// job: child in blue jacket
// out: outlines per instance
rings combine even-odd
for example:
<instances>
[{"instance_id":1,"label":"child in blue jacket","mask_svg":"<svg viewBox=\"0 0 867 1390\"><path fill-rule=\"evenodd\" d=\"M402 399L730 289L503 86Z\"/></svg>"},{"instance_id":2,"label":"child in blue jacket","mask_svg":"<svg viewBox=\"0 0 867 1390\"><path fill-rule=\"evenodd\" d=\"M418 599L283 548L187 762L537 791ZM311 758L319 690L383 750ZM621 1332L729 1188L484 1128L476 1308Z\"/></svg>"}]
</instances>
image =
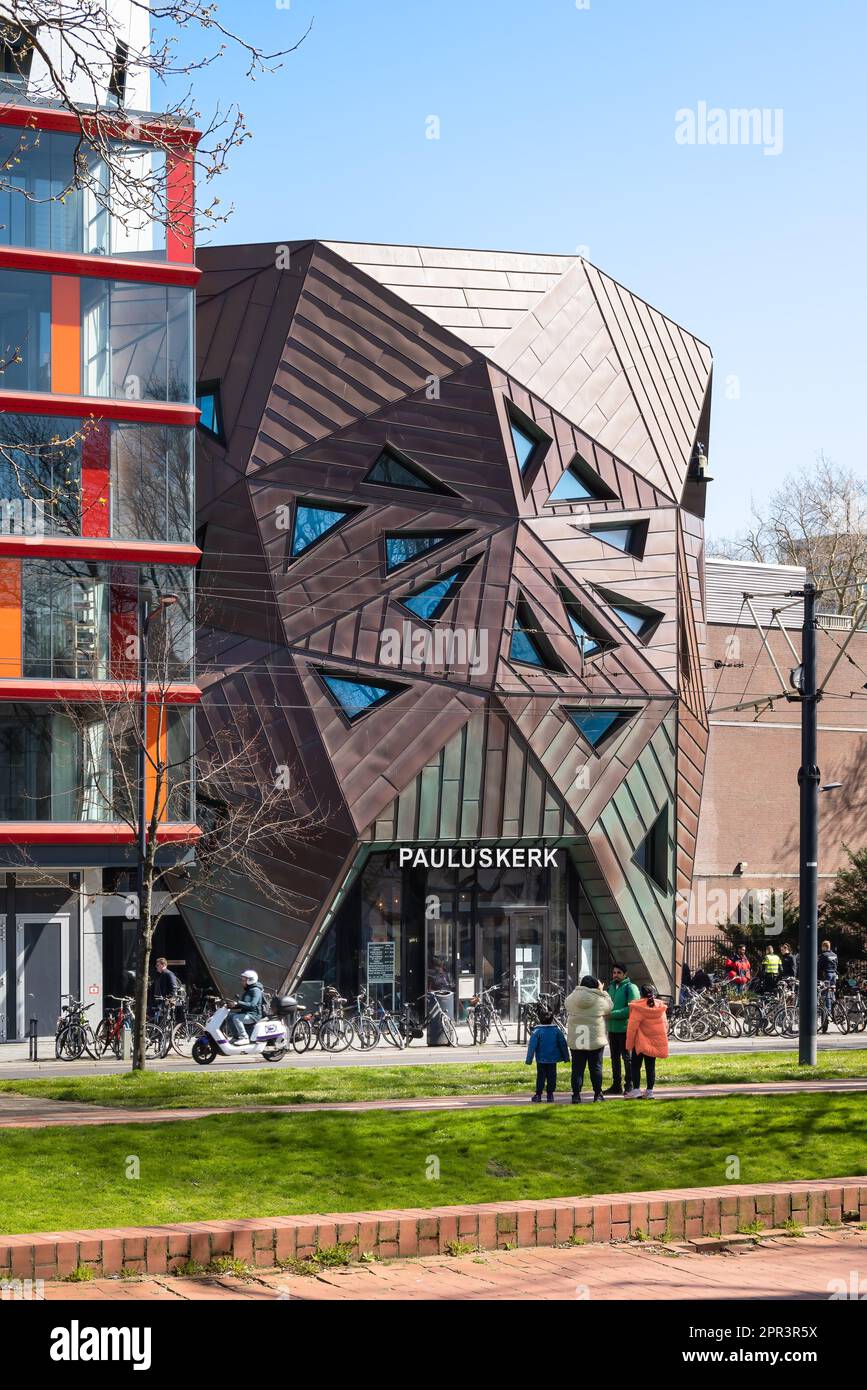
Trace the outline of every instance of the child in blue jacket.
<instances>
[{"instance_id":1,"label":"child in blue jacket","mask_svg":"<svg viewBox=\"0 0 867 1390\"><path fill-rule=\"evenodd\" d=\"M561 1030L554 1023L553 1015L549 1012L541 1012L540 1023L534 1029L530 1037L526 1059L528 1065L536 1058L536 1092L530 1099L535 1103L540 1103L543 1087L547 1092L547 1102L553 1102L556 1088L557 1066L559 1061L570 1062L570 1055L566 1040Z\"/></svg>"}]
</instances>

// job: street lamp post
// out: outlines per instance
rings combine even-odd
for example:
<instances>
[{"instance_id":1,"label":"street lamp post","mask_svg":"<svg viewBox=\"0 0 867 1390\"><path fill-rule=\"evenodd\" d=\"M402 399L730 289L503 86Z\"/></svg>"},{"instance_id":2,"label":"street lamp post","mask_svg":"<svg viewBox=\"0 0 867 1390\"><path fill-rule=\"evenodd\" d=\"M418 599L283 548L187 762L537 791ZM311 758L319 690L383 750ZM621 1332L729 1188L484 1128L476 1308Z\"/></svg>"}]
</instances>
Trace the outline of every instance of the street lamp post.
<instances>
[{"instance_id":1,"label":"street lamp post","mask_svg":"<svg viewBox=\"0 0 867 1390\"><path fill-rule=\"evenodd\" d=\"M817 763L817 706L821 696L816 684L816 655L815 586L809 581L804 588L802 655L799 684L801 703L801 765L798 775L800 799L799 1036L799 1064L815 1066L817 1058L818 857L818 817L820 773Z\"/></svg>"},{"instance_id":2,"label":"street lamp post","mask_svg":"<svg viewBox=\"0 0 867 1390\"><path fill-rule=\"evenodd\" d=\"M148 686L148 648L147 641L149 626L152 619L166 608L178 602L176 595L164 595L154 599L152 592L142 586L139 592L138 617L140 684L140 720L137 775L138 779L137 832L137 890L139 942L137 952L137 960L142 960L144 869L148 846L146 780L148 728L147 724ZM146 1001L146 981L142 998Z\"/></svg>"}]
</instances>

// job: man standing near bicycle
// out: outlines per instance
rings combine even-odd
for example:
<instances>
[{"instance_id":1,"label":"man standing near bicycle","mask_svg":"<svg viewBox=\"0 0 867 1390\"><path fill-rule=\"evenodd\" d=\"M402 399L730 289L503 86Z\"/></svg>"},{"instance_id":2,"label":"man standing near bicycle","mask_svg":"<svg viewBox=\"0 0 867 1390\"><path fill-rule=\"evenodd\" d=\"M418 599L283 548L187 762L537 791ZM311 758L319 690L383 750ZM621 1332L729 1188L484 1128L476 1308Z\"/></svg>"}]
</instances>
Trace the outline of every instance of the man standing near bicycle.
<instances>
[{"instance_id":1,"label":"man standing near bicycle","mask_svg":"<svg viewBox=\"0 0 867 1390\"><path fill-rule=\"evenodd\" d=\"M612 1084L604 1094L623 1095L621 1065L625 1068L627 1090L630 1086L630 1062L626 1044L626 1037L629 1018L629 1004L640 997L638 987L631 982L623 965L618 963L612 966L612 978L607 990L612 1002L612 1009L607 1019L608 1037L611 1057L612 1075Z\"/></svg>"},{"instance_id":2,"label":"man standing near bicycle","mask_svg":"<svg viewBox=\"0 0 867 1390\"><path fill-rule=\"evenodd\" d=\"M169 969L167 960L163 957L158 957L155 963L155 978L153 984L153 997L155 1002L161 1003L170 997L179 995L180 989L180 983L177 976Z\"/></svg>"}]
</instances>

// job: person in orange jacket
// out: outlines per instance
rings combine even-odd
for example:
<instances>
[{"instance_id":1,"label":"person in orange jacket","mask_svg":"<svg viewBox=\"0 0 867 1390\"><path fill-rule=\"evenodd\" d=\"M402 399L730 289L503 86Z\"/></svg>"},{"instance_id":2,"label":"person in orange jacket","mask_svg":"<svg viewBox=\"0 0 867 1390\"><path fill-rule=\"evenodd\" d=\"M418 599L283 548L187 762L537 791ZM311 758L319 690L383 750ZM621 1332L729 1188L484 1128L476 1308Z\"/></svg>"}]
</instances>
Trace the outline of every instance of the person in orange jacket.
<instances>
[{"instance_id":1,"label":"person in orange jacket","mask_svg":"<svg viewBox=\"0 0 867 1390\"><path fill-rule=\"evenodd\" d=\"M641 998L629 1003L629 1015L626 1044L631 1060L632 1079L630 1088L624 1093L627 1099L652 1099L655 1080L656 1058L668 1058L669 1052L665 1005L659 1003L653 986L644 986L641 990ZM643 1060L646 1074L646 1092L641 1093L641 1068Z\"/></svg>"}]
</instances>

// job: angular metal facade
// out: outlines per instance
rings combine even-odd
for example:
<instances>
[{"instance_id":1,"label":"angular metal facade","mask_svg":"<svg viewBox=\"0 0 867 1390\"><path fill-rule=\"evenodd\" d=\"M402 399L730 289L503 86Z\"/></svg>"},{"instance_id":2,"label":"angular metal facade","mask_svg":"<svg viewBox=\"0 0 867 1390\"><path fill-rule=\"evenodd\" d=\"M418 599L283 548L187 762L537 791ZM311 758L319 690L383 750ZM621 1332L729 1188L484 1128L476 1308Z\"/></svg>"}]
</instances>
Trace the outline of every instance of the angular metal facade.
<instances>
[{"instance_id":1,"label":"angular metal facade","mask_svg":"<svg viewBox=\"0 0 867 1390\"><path fill-rule=\"evenodd\" d=\"M683 946L675 899L690 883L708 731L699 658L703 633L703 486L695 461L707 441L711 361L705 345L580 258L308 242L210 249L200 254L199 380L219 383L223 437L199 440L198 485L202 593L208 633L200 669L205 721L253 710L266 731L270 768L289 768L298 811L317 816L318 831L270 871L295 894L291 912L251 902L241 882L232 896L186 915L215 977L227 981L251 961L272 984L297 980L367 852L396 845L557 844L569 852L609 949L643 979L668 992ZM387 694L367 709L342 707L340 681ZM661 823L666 843L651 873L642 846Z\"/></svg>"}]
</instances>

